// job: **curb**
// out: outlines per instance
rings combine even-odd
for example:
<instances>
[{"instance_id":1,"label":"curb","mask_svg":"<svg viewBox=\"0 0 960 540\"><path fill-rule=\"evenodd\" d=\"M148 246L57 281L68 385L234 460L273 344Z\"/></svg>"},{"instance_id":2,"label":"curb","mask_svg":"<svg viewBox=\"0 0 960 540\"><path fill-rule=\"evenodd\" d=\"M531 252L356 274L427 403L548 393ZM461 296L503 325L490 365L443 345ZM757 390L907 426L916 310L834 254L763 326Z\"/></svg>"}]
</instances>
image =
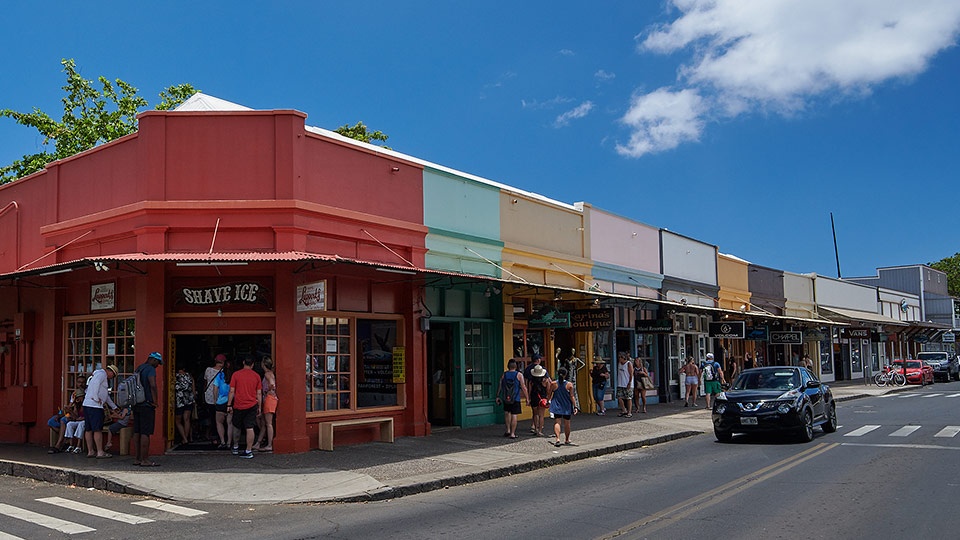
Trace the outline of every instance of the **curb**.
<instances>
[{"instance_id":1,"label":"curb","mask_svg":"<svg viewBox=\"0 0 960 540\"><path fill-rule=\"evenodd\" d=\"M0 460L0 475L25 478L56 484L71 485L83 488L90 488L124 494L137 495L149 495L149 493L115 481L92 474L72 469L55 468L43 465L12 461Z\"/></svg>"},{"instance_id":2,"label":"curb","mask_svg":"<svg viewBox=\"0 0 960 540\"><path fill-rule=\"evenodd\" d=\"M388 487L382 490L354 496L332 498L317 502L340 503L381 501L463 485L505 477L563 464L648 446L664 443L703 434L705 432L688 430L616 445L577 451L568 455L553 456L498 468L398 487Z\"/></svg>"}]
</instances>

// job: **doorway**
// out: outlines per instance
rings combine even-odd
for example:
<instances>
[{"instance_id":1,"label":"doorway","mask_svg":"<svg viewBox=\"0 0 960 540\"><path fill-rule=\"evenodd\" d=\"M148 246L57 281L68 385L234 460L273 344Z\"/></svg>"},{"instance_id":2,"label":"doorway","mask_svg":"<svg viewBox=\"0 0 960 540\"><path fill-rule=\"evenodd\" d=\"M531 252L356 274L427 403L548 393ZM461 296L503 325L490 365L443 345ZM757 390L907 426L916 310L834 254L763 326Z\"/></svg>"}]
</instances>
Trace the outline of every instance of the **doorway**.
<instances>
[{"instance_id":1,"label":"doorway","mask_svg":"<svg viewBox=\"0 0 960 540\"><path fill-rule=\"evenodd\" d=\"M428 334L428 371L430 375L428 381L428 421L435 426L449 426L454 425L452 392L453 378L453 365L452 360L454 352L453 327L452 323L434 322Z\"/></svg>"},{"instance_id":2,"label":"doorway","mask_svg":"<svg viewBox=\"0 0 960 540\"><path fill-rule=\"evenodd\" d=\"M228 358L223 368L228 381L234 370L242 369L244 357L251 356L255 359L254 369L262 376L263 372L260 362L266 356L273 357L272 334L253 333L249 334L212 334L206 333L186 334L173 334L171 341L171 371L175 374L169 380L174 389L177 373L187 373L193 382L196 407L196 414L191 414L189 432L192 443L186 445L178 428L178 422L186 428L187 419L177 418L175 401L169 402L168 411L167 443L175 450L199 451L216 450L218 439L215 423L215 410L207 406L204 397L209 382L205 379L206 370L213 367L215 355L222 354Z\"/></svg>"}]
</instances>

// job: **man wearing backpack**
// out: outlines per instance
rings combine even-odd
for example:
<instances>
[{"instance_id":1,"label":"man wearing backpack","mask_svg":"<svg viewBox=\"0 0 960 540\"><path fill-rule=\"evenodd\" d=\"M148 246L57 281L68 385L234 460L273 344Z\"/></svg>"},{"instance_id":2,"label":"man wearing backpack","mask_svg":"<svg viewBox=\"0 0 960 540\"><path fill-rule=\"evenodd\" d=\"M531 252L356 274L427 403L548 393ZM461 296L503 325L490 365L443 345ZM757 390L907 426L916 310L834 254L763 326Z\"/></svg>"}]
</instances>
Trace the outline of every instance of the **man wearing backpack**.
<instances>
[{"instance_id":1,"label":"man wearing backpack","mask_svg":"<svg viewBox=\"0 0 960 540\"><path fill-rule=\"evenodd\" d=\"M140 382L144 389L145 402L133 406L133 440L136 451L136 460L132 463L136 466L149 467L157 467L158 463L149 460L149 440L155 429L155 425L157 401L159 396L156 384L156 368L164 363L160 352L151 352L144 363L139 366L136 371L140 378Z\"/></svg>"},{"instance_id":2,"label":"man wearing backpack","mask_svg":"<svg viewBox=\"0 0 960 540\"><path fill-rule=\"evenodd\" d=\"M521 402L529 399L523 375L517 371L517 359L509 359L507 366L508 370L501 376L495 403L503 405L506 430L503 436L512 439L517 439L516 430L518 418L521 412Z\"/></svg>"},{"instance_id":3,"label":"man wearing backpack","mask_svg":"<svg viewBox=\"0 0 960 540\"><path fill-rule=\"evenodd\" d=\"M704 390L707 409L711 408L711 397L722 393L722 384L725 382L723 372L719 363L715 361L713 353L707 353L705 362L701 365L701 371L704 381Z\"/></svg>"}]
</instances>

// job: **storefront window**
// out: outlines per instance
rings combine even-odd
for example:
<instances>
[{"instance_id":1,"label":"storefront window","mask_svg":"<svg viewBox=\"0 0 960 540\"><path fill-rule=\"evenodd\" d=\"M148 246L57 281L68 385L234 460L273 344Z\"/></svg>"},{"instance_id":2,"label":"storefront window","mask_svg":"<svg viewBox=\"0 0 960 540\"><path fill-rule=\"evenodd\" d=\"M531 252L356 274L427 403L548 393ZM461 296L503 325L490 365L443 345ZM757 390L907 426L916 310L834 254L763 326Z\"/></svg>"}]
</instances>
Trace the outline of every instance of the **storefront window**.
<instances>
[{"instance_id":1,"label":"storefront window","mask_svg":"<svg viewBox=\"0 0 960 540\"><path fill-rule=\"evenodd\" d=\"M119 368L119 380L134 372L136 361L134 350L135 328L135 318L124 318L70 320L66 322L66 383L64 399L77 389L86 389L86 379L96 370L112 364Z\"/></svg>"},{"instance_id":2,"label":"storefront window","mask_svg":"<svg viewBox=\"0 0 960 540\"><path fill-rule=\"evenodd\" d=\"M398 339L399 320L393 319L360 319L318 316L306 318L306 412L319 412L351 410L369 407L395 406L402 403L399 387L395 380L393 360L394 349L399 346Z\"/></svg>"},{"instance_id":3,"label":"storefront window","mask_svg":"<svg viewBox=\"0 0 960 540\"><path fill-rule=\"evenodd\" d=\"M513 345L514 349L512 353L515 358L529 358L534 352L545 356L544 349L544 332L541 330L528 330L524 328L514 328L513 333Z\"/></svg>"},{"instance_id":4,"label":"storefront window","mask_svg":"<svg viewBox=\"0 0 960 540\"><path fill-rule=\"evenodd\" d=\"M465 400L493 399L493 377L489 369L489 359L492 353L491 348L491 327L490 323L474 322L465 322L463 338L465 374Z\"/></svg>"},{"instance_id":5,"label":"storefront window","mask_svg":"<svg viewBox=\"0 0 960 540\"><path fill-rule=\"evenodd\" d=\"M850 345L851 372L858 373L863 371L862 346L862 340L851 340Z\"/></svg>"},{"instance_id":6,"label":"storefront window","mask_svg":"<svg viewBox=\"0 0 960 540\"><path fill-rule=\"evenodd\" d=\"M833 369L832 353L833 349L831 340L826 338L820 341L820 374L833 374Z\"/></svg>"},{"instance_id":7,"label":"storefront window","mask_svg":"<svg viewBox=\"0 0 960 540\"><path fill-rule=\"evenodd\" d=\"M362 364L358 374L357 395L357 408L389 406L397 405L397 385L394 381L393 350L396 345L396 337L398 333L398 323L393 320L358 320L357 325L358 346Z\"/></svg>"}]
</instances>

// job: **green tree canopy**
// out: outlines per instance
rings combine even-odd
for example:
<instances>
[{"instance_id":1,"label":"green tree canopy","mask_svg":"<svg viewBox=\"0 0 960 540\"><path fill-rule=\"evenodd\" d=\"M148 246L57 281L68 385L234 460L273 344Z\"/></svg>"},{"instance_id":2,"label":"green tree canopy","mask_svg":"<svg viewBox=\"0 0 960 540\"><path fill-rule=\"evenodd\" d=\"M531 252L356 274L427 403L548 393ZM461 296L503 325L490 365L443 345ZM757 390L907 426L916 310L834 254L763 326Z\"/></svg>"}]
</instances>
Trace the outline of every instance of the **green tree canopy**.
<instances>
[{"instance_id":1,"label":"green tree canopy","mask_svg":"<svg viewBox=\"0 0 960 540\"><path fill-rule=\"evenodd\" d=\"M337 128L333 131L347 137L371 144L375 141L384 142L390 137L378 130L370 132L367 126L366 127L362 121L353 126L346 124ZM387 145L379 145L385 148L390 149Z\"/></svg>"},{"instance_id":2,"label":"green tree canopy","mask_svg":"<svg viewBox=\"0 0 960 540\"><path fill-rule=\"evenodd\" d=\"M42 170L49 162L65 158L134 132L137 128L137 114L149 104L138 93L138 89L118 78L112 82L103 76L98 77L99 90L93 81L85 79L78 73L73 59L61 60L67 81L63 88L65 95L62 99L64 113L59 121L35 107L31 113L16 112L10 109L0 109L0 117L12 118L19 124L34 128L43 136L43 151L25 156L9 165L0 168L0 185ZM178 105L198 91L188 83L169 87L160 93L161 102L157 105L157 110L168 110Z\"/></svg>"},{"instance_id":3,"label":"green tree canopy","mask_svg":"<svg viewBox=\"0 0 960 540\"><path fill-rule=\"evenodd\" d=\"M947 275L948 283L948 294L955 297L960 297L960 253L957 253L952 256L945 258L937 262L928 263L929 266L943 272Z\"/></svg>"}]
</instances>

